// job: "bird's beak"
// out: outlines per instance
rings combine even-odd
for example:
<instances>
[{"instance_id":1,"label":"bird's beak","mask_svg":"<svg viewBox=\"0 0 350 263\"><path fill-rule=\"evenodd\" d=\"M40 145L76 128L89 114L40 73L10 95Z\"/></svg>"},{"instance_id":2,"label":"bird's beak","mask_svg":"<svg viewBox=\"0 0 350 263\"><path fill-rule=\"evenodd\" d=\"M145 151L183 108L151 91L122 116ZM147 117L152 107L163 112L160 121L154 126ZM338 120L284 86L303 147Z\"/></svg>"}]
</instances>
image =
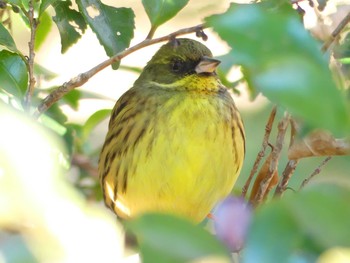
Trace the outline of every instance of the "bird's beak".
<instances>
[{"instance_id":1,"label":"bird's beak","mask_svg":"<svg viewBox=\"0 0 350 263\"><path fill-rule=\"evenodd\" d=\"M197 74L202 73L212 73L216 70L217 66L222 62L218 60L210 57L204 56L203 56L198 64L195 69L195 70Z\"/></svg>"}]
</instances>

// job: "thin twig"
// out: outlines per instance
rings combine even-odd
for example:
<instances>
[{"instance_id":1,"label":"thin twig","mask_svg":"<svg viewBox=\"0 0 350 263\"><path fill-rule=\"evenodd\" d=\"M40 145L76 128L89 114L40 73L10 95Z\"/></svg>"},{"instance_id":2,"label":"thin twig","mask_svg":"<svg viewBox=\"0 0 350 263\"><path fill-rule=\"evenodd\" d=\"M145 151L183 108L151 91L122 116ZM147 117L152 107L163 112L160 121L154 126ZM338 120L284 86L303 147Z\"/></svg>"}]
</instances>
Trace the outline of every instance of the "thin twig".
<instances>
[{"instance_id":1,"label":"thin twig","mask_svg":"<svg viewBox=\"0 0 350 263\"><path fill-rule=\"evenodd\" d=\"M37 21L35 17L34 16L34 11L33 0L28 1L29 5L28 17L30 25L30 40L28 44L29 48L28 66L29 76L29 85L26 93L25 100L25 105L27 109L29 109L31 102L31 98L33 94L36 81L34 75L34 62L35 54L34 49L36 32L37 28Z\"/></svg>"},{"instance_id":2,"label":"thin twig","mask_svg":"<svg viewBox=\"0 0 350 263\"><path fill-rule=\"evenodd\" d=\"M286 132L290 119L290 114L286 113L284 118L279 122L278 127L278 131L276 143L275 147L273 149L271 156L271 160L269 169L264 180L261 181L259 190L258 191L255 197L254 204L258 205L259 204L261 203L264 197L266 191L274 174L277 169L277 166L281 151L283 147L284 140Z\"/></svg>"},{"instance_id":3,"label":"thin twig","mask_svg":"<svg viewBox=\"0 0 350 263\"><path fill-rule=\"evenodd\" d=\"M299 162L299 160L297 159L295 160L289 160L282 174L282 178L275 191L274 196L277 197L281 196L283 193L288 187L288 185L289 181L293 174Z\"/></svg>"},{"instance_id":4,"label":"thin twig","mask_svg":"<svg viewBox=\"0 0 350 263\"><path fill-rule=\"evenodd\" d=\"M321 49L322 52L326 52L331 45L334 41L334 40L338 38L339 35L346 26L350 21L350 12L349 12L338 25L334 31L332 33L330 37L323 45Z\"/></svg>"},{"instance_id":5,"label":"thin twig","mask_svg":"<svg viewBox=\"0 0 350 263\"><path fill-rule=\"evenodd\" d=\"M67 82L66 82L49 94L42 102L34 113L34 117L38 118L39 116L65 95L72 90L77 87L79 87L86 83L88 80L102 70L109 66L113 63L119 61L123 58L132 53L142 48L158 43L173 39L178 36L195 32L200 31L207 27L205 24L199 24L199 25L187 28L182 29L165 36L153 39L146 39L132 47L123 51L104 61L98 65L87 71L78 75Z\"/></svg>"},{"instance_id":6,"label":"thin twig","mask_svg":"<svg viewBox=\"0 0 350 263\"><path fill-rule=\"evenodd\" d=\"M315 176L320 173L323 166L325 165L331 160L332 156L329 156L323 160L321 164L317 167L311 175L303 181L299 189L300 190Z\"/></svg>"},{"instance_id":7,"label":"thin twig","mask_svg":"<svg viewBox=\"0 0 350 263\"><path fill-rule=\"evenodd\" d=\"M276 197L281 196L286 189L287 189L289 181L293 174L299 162L299 159L292 159L290 160L289 160L282 174L282 178L277 187L276 188L274 195ZM297 125L294 119L290 119L291 128L291 132L290 143L289 147L290 147L294 144L297 133Z\"/></svg>"},{"instance_id":8,"label":"thin twig","mask_svg":"<svg viewBox=\"0 0 350 263\"><path fill-rule=\"evenodd\" d=\"M252 169L248 178L243 188L242 189L242 197L245 197L249 187L252 179L257 171L258 168L261 160L265 155L266 148L268 145L269 138L272 128L275 117L276 116L277 108L275 105L271 112L267 123L265 129L265 134L263 140L262 147L257 156Z\"/></svg>"}]
</instances>

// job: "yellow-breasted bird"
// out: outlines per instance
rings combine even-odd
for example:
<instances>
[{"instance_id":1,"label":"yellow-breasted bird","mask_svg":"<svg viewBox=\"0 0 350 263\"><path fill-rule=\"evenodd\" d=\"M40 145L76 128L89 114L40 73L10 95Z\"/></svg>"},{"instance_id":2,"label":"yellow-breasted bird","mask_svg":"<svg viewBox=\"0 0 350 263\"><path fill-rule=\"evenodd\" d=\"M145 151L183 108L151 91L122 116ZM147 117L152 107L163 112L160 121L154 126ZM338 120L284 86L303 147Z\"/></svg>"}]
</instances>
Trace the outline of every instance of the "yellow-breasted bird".
<instances>
[{"instance_id":1,"label":"yellow-breasted bird","mask_svg":"<svg viewBox=\"0 0 350 263\"><path fill-rule=\"evenodd\" d=\"M131 89L124 93L117 102L112 112L108 131L99 161L99 174L106 205L122 217L127 218L149 211L167 212L185 217L195 222L202 221L218 201L230 193L241 169L245 152L245 138L243 125L238 111L227 89L222 85L215 72L220 61L213 58L209 49L198 41L187 39L174 39L160 48L143 70Z\"/></svg>"}]
</instances>

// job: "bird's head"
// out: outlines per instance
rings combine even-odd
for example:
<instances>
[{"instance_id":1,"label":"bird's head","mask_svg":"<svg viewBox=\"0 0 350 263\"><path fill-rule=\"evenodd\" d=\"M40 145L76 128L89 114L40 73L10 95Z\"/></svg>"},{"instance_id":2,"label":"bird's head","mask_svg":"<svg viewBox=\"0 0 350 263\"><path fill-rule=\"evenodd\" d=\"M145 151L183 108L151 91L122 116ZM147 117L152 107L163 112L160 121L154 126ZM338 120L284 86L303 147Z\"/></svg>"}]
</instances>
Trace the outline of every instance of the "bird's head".
<instances>
[{"instance_id":1,"label":"bird's head","mask_svg":"<svg viewBox=\"0 0 350 263\"><path fill-rule=\"evenodd\" d=\"M212 84L218 80L215 71L220 62L219 60L213 58L210 50L204 45L197 41L190 39L183 38L181 39L175 39L162 46L152 58L144 69L137 82L148 83L159 87L168 88L172 88L176 89L183 88L191 90L196 89L209 89Z\"/></svg>"}]
</instances>

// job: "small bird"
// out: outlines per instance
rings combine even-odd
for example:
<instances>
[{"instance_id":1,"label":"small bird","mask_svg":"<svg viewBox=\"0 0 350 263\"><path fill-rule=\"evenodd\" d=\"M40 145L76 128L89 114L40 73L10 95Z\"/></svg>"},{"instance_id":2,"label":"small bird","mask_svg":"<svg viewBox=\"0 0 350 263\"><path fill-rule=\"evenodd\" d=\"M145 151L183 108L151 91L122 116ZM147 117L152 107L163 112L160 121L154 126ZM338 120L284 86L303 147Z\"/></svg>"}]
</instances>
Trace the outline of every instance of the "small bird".
<instances>
[{"instance_id":1,"label":"small bird","mask_svg":"<svg viewBox=\"0 0 350 263\"><path fill-rule=\"evenodd\" d=\"M229 194L240 172L245 154L245 134L240 115L229 92L221 83L215 71L220 61L213 58L210 50L200 42L190 39L180 38L171 40L160 48L145 67L131 89L124 93L117 102L112 112L109 124L109 128L99 159L99 175L106 205L122 218L130 218L146 212L160 212L174 214L198 223L205 219L217 202Z\"/></svg>"}]
</instances>

